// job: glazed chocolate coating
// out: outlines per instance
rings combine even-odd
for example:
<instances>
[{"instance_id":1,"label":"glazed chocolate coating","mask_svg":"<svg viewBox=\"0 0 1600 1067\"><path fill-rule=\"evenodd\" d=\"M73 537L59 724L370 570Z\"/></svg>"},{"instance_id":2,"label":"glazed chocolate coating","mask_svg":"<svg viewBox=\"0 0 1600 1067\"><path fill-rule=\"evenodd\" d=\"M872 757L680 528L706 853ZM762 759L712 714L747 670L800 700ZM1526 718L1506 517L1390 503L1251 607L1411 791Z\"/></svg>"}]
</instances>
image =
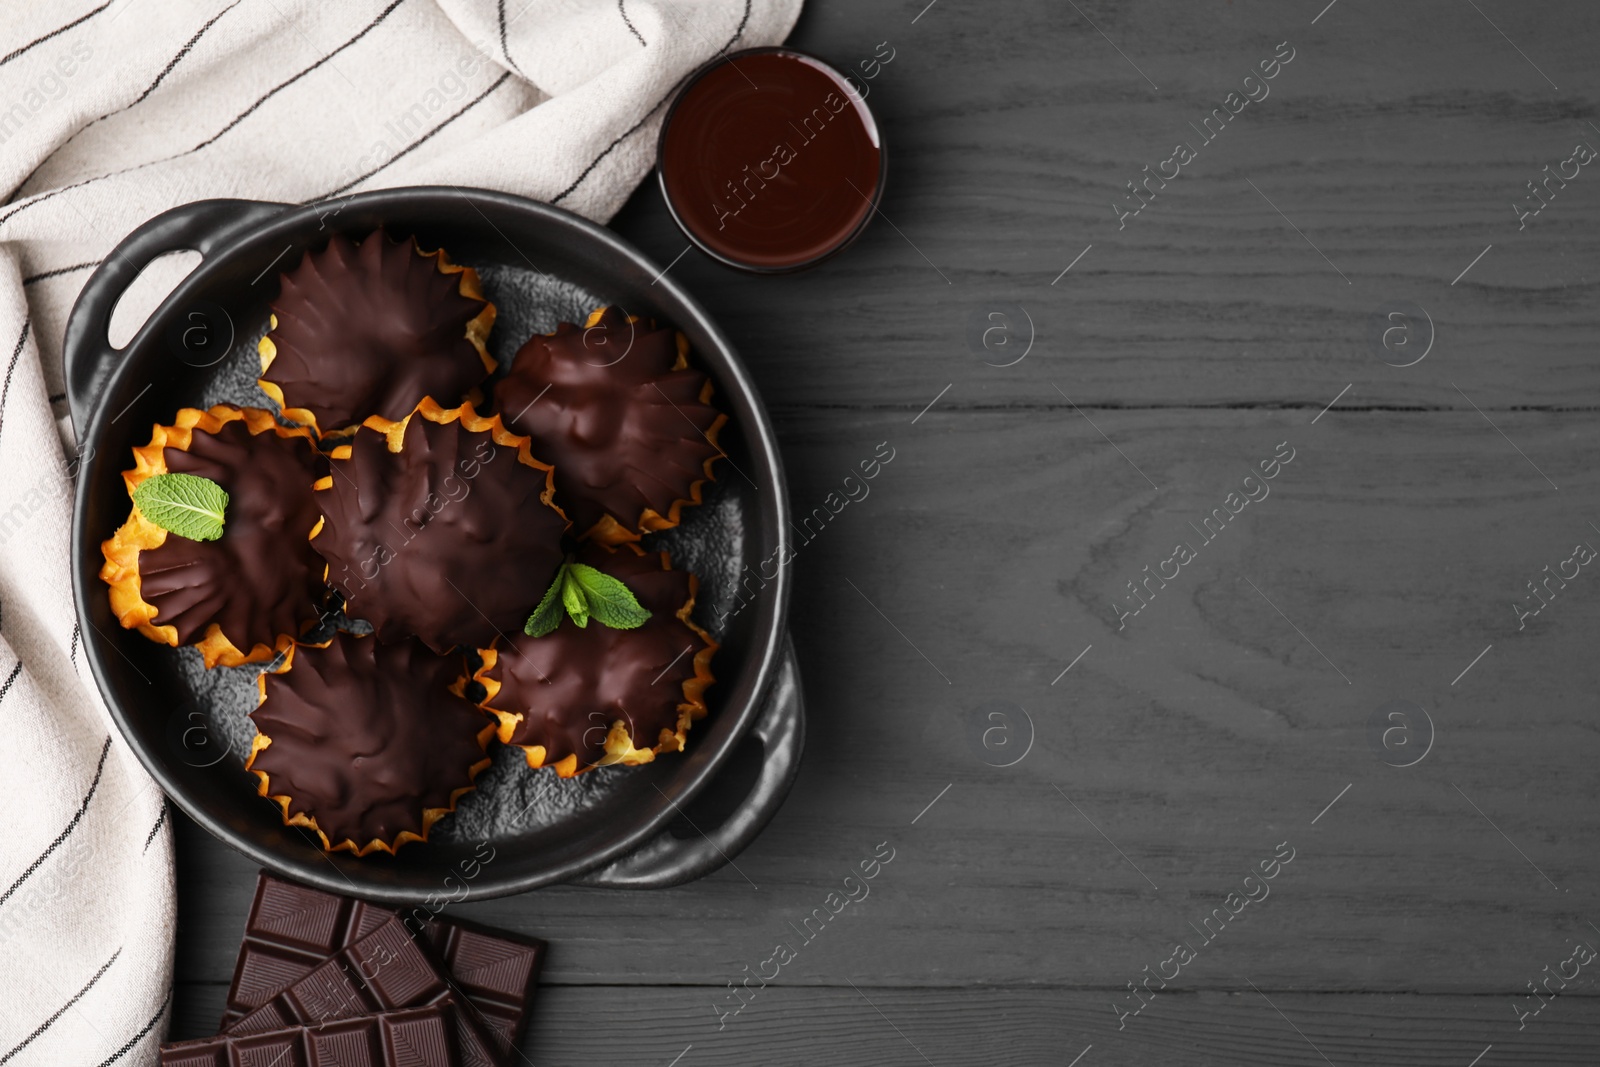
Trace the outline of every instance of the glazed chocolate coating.
<instances>
[{"instance_id":1,"label":"glazed chocolate coating","mask_svg":"<svg viewBox=\"0 0 1600 1067\"><path fill-rule=\"evenodd\" d=\"M719 416L717 410L699 401L708 377L692 369L672 371L678 356L675 332L643 320L630 324L616 308L607 308L598 324L587 329L563 322L552 336L536 335L520 349L506 378L495 387L496 406L511 429L532 438L534 453L556 467L557 501L574 521L574 532L581 536L608 513L626 529L635 530L645 507L666 517L674 501L690 498L692 483L705 479L704 462L721 452L705 436Z\"/></svg>"},{"instance_id":2,"label":"glazed chocolate coating","mask_svg":"<svg viewBox=\"0 0 1600 1067\"><path fill-rule=\"evenodd\" d=\"M424 808L449 808L451 792L471 786L471 768L486 757L477 737L488 723L481 711L448 689L463 673L460 658L437 656L415 641L388 645L340 631L326 648L298 646L288 672L265 675L265 700L250 714L260 732L272 742L256 754L251 768L269 775L269 794L291 796L290 814L308 813L333 844L349 838L362 847L375 838L391 844L402 830L422 834Z\"/></svg>"},{"instance_id":3,"label":"glazed chocolate coating","mask_svg":"<svg viewBox=\"0 0 1600 1067\"><path fill-rule=\"evenodd\" d=\"M380 230L372 233L358 247L336 234L323 252L307 254L296 269L281 276L279 298L271 305L278 323L269 335L277 354L263 376L281 388L286 406L310 409L324 434L353 425L374 414L398 422L427 395L449 408L488 375L477 349L466 337L466 324L484 310L485 302L460 295L460 273L441 274L434 257L419 255L413 240L395 243Z\"/></svg>"},{"instance_id":4,"label":"glazed chocolate coating","mask_svg":"<svg viewBox=\"0 0 1600 1067\"><path fill-rule=\"evenodd\" d=\"M222 536L214 541L194 541L169 533L160 546L139 552L141 598L158 609L155 623L174 625L181 645L199 640L213 621L242 653L258 643L272 645L279 634L299 635L303 623L316 619L325 593L321 563L306 540L320 513L311 489L323 462L305 437L283 438L270 431L252 436L242 419L228 422L214 435L195 428L188 451L170 447L163 450L167 472L197 475L218 483L229 495Z\"/></svg>"},{"instance_id":5,"label":"glazed chocolate coating","mask_svg":"<svg viewBox=\"0 0 1600 1067\"><path fill-rule=\"evenodd\" d=\"M685 680L694 676L694 656L705 646L702 638L676 617L690 595L691 578L687 572L663 569L661 553L636 554L629 550L611 551L590 542L576 558L623 581L653 617L633 630L612 629L592 619L584 629L564 617L556 632L535 639L518 632L509 651L501 642L496 665L486 674L503 685L489 705L497 709L525 715L510 738L513 745L544 745L547 765L576 752L581 766L603 758L605 738L611 724L620 719L627 723L635 748L649 748L658 743L660 729L675 729Z\"/></svg>"},{"instance_id":6,"label":"glazed chocolate coating","mask_svg":"<svg viewBox=\"0 0 1600 1067\"><path fill-rule=\"evenodd\" d=\"M488 432L469 432L457 421L439 425L417 414L407 423L401 453L388 452L385 436L364 427L355 436L350 460L332 460L332 486L315 494L327 523L311 544L329 563L328 580L348 598L347 613L372 622L382 642L416 636L439 653L457 644L484 648L499 633L519 632L553 578L562 558L560 539L566 525L560 513L539 498L546 488L547 472L519 462L517 449L495 443Z\"/></svg>"}]
</instances>

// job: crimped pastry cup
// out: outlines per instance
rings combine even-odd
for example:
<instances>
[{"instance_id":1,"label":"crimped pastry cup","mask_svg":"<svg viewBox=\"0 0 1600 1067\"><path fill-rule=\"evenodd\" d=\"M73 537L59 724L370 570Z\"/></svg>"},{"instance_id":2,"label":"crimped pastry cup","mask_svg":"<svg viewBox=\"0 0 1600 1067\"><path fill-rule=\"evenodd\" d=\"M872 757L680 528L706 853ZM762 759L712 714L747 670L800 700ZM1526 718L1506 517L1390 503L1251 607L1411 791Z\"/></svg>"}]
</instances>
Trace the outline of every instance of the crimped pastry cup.
<instances>
[{"instance_id":1,"label":"crimped pastry cup","mask_svg":"<svg viewBox=\"0 0 1600 1067\"><path fill-rule=\"evenodd\" d=\"M670 529L680 524L682 507L697 506L703 502L703 488L706 482L715 480L712 468L716 461L725 457L718 442L719 433L728 421L727 413L720 413L704 434L708 442L719 451L703 462L703 477L691 483L688 496L674 500L665 516L647 506L641 510L633 528L625 527L614 517L608 514L579 536L585 539L591 539L610 546L639 541L643 533ZM675 331L677 358L671 369L676 372L688 369L689 341L681 331ZM708 377L700 393L699 402L708 406L714 393L714 384ZM585 323L586 329L597 325L607 308L603 306L590 313ZM632 323L640 321L640 316L628 315L627 322Z\"/></svg>"},{"instance_id":2,"label":"crimped pastry cup","mask_svg":"<svg viewBox=\"0 0 1600 1067\"><path fill-rule=\"evenodd\" d=\"M693 674L682 681L675 726L661 728L655 738L633 738L628 721L619 718L607 723L603 758L583 763L576 751L551 751L543 744L520 745L513 741L519 725L529 712L495 705L505 687L493 674L501 660L501 638L478 652L482 664L470 677L483 687L485 695L478 705L498 720L498 736L502 743L521 748L530 768L550 767L561 777L570 777L596 767L620 764L631 766L652 762L658 753L683 751L691 725L707 715L705 691L715 680L710 663L720 644L691 618L698 589L698 578L691 572L686 572L689 582L689 595L673 616L691 631L702 645L692 656ZM667 552L649 553L630 543L621 547L639 557L658 556L664 571L672 570ZM591 620L590 626L603 625Z\"/></svg>"},{"instance_id":3,"label":"crimped pastry cup","mask_svg":"<svg viewBox=\"0 0 1600 1067\"><path fill-rule=\"evenodd\" d=\"M276 803L286 825L304 828L316 834L326 852L348 851L363 857L374 852L396 853L400 847L412 841L425 841L434 824L455 810L459 799L476 788L475 778L492 763L487 751L488 742L497 734L497 723L492 716L486 716L482 728L476 735L476 742L483 756L466 769L467 784L450 791L447 805L420 808L420 832L401 830L390 838L373 837L361 842L348 835L333 841L312 812L283 786L275 787L270 773L255 766L259 756L273 745L273 738L258 727L244 768L258 778L257 794ZM268 702L267 685L268 676L285 674L292 671L296 652L308 648L324 649L342 637L375 642L373 637L342 634L320 644L308 645L295 642L285 652L282 662L258 676L258 710ZM464 679L458 679L448 690L452 695L463 698Z\"/></svg>"},{"instance_id":4,"label":"crimped pastry cup","mask_svg":"<svg viewBox=\"0 0 1600 1067\"><path fill-rule=\"evenodd\" d=\"M158 609L142 599L139 554L163 545L169 532L145 518L134 504L129 518L101 547L106 560L99 575L109 585L112 610L124 628L137 630L154 641L176 647L180 644L177 628L157 622ZM172 425L155 425L150 443L133 449L135 467L122 474L130 496L147 478L166 473L165 448L189 449L195 430L214 435L230 422L243 421L252 435L271 432L283 438L300 437L315 442L310 430L304 427L284 427L266 410L218 404L207 410L185 408L178 410ZM288 648L296 635L279 633L272 644L256 643L244 651L213 622L195 646L201 653L207 668L268 661ZM310 534L315 536L320 521Z\"/></svg>"},{"instance_id":5,"label":"crimped pastry cup","mask_svg":"<svg viewBox=\"0 0 1600 1067\"><path fill-rule=\"evenodd\" d=\"M699 462L699 476L679 483L683 468L646 472L649 483L676 493L668 504L659 497L625 514L617 514L605 500L589 499L570 485L558 486L558 494L577 523L589 524L574 531L577 538L611 546L640 540L643 534L673 528L681 522L683 508L703 503L705 482L715 481L714 464L727 456L717 440L729 416L710 407L715 385L708 374L692 400L713 412L713 418L703 430L682 408L668 416L676 427L678 418L686 418L712 451ZM649 320L607 305L590 312L581 329L565 322L556 331L531 338L520 350L508 376L496 385L495 403L503 410L522 409L509 420L515 432L529 431L540 450L562 469L562 445L553 426L549 438L536 428L522 424L523 415L540 402L539 378L519 374L526 358L521 353L543 338L562 338L570 347L572 334L581 333L586 347L589 332L597 327L611 330L642 323L650 336L667 332ZM689 341L681 331L672 330L673 353L670 364L664 359L654 383L658 391L674 375L691 370ZM583 385L560 374L560 362L540 364L556 374L546 384L581 390ZM632 357L626 352L612 363L589 365L609 369ZM641 388L644 403L655 404L655 392ZM633 381L635 389L652 383L647 377ZM551 353L562 350L562 342L552 342ZM593 418L608 413L602 408L590 413ZM660 395L676 408L677 404L662 391ZM600 511L596 520L585 512ZM628 403L642 403L637 394ZM542 403L560 406L559 399ZM573 355L568 346L563 354Z\"/></svg>"},{"instance_id":6,"label":"crimped pastry cup","mask_svg":"<svg viewBox=\"0 0 1600 1067\"><path fill-rule=\"evenodd\" d=\"M511 629L525 617L523 599L535 568L547 564L552 573L560 558L559 543L571 521L555 500L554 469L531 454L530 439L506 429L499 415L480 416L470 401L448 410L426 397L409 416L397 421L370 419L355 442L338 444L329 452L332 471L314 484L321 498L323 521L311 534L313 548L328 561L321 574L345 595L348 611L373 623L384 641L415 635L439 652L455 643L473 648L491 635L478 632L480 618L492 628ZM377 558L379 565L404 553L412 538L384 509L402 498L380 484L355 486L354 477L340 470L343 463L364 458L354 451L376 433L389 454L403 455L413 418L440 426L457 425L469 435L481 435L516 454L516 463L534 472L537 497L528 494L525 502L537 515L538 526L529 514L496 516L505 523L496 534L500 550L517 557L501 560L481 550L471 557L521 569L486 590L478 582L488 576L457 571L452 581L449 563L393 571L383 584L360 569ZM421 610L436 593L465 602L459 618L447 612ZM467 508L489 507L475 490L461 497ZM416 586L391 585L397 572L422 579ZM431 537L443 522L412 536ZM375 469L369 451L365 468L371 478ZM441 577L451 587L435 589ZM475 473L462 475L467 482L481 476ZM414 431L410 438L427 437Z\"/></svg>"},{"instance_id":7,"label":"crimped pastry cup","mask_svg":"<svg viewBox=\"0 0 1600 1067\"><path fill-rule=\"evenodd\" d=\"M360 425L366 424L385 432L403 420L390 420L375 414L338 427L322 427L314 413L305 406L290 406L281 386L270 378L270 369L279 352L272 336L280 324L276 313L269 315L269 331L257 344L260 363L259 387L280 406L284 418L310 427L315 434L328 440L351 436ZM457 292L463 297L484 303L483 309L465 325L465 339L475 348L484 368L485 377L493 373L499 364L487 351L486 341L497 316L496 306L485 297L476 269L453 263L443 248L424 252L413 237L404 241L419 258L434 258L436 270L442 275L459 275ZM481 392L475 387L465 393L468 399L481 399ZM387 235L380 230L369 236L388 240Z\"/></svg>"}]
</instances>

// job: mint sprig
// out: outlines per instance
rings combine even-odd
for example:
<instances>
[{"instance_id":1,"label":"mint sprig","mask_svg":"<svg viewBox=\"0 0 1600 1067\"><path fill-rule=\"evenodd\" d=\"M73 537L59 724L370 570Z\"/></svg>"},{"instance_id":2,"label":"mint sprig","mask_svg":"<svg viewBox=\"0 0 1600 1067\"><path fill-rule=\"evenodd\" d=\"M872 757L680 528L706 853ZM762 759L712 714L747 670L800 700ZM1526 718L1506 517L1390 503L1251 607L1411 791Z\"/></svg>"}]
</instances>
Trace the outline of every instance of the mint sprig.
<instances>
[{"instance_id":1,"label":"mint sprig","mask_svg":"<svg viewBox=\"0 0 1600 1067\"><path fill-rule=\"evenodd\" d=\"M168 473L151 476L139 484L132 493L133 502L146 519L170 533L195 541L217 540L222 535L229 496L218 484L204 477L180 473Z\"/></svg>"},{"instance_id":2,"label":"mint sprig","mask_svg":"<svg viewBox=\"0 0 1600 1067\"><path fill-rule=\"evenodd\" d=\"M538 638L553 632L559 627L563 613L581 628L585 628L591 618L610 628L621 629L637 628L650 619L653 614L640 605L633 593L622 581L591 566L574 562L569 558L558 570L553 581L523 628L526 635Z\"/></svg>"}]
</instances>

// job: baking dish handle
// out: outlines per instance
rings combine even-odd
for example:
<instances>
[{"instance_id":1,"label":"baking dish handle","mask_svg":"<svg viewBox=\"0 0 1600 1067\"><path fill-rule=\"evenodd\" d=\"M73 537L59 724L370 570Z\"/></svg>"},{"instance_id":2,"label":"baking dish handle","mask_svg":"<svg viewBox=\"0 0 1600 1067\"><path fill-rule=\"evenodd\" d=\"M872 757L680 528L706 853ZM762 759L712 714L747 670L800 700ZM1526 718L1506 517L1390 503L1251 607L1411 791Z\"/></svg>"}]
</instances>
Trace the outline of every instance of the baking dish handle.
<instances>
[{"instance_id":1,"label":"baking dish handle","mask_svg":"<svg viewBox=\"0 0 1600 1067\"><path fill-rule=\"evenodd\" d=\"M575 880L573 884L619 889L650 889L676 886L704 876L728 863L756 838L782 805L798 771L804 746L804 709L799 673L792 643L786 635L778 669L758 719L735 752L735 759L682 810L676 822L634 851ZM753 784L746 784L737 768L752 740L760 744L761 754L747 754L761 766ZM720 822L714 821L718 812L729 813ZM729 796L729 792L744 792L744 796Z\"/></svg>"},{"instance_id":2,"label":"baking dish handle","mask_svg":"<svg viewBox=\"0 0 1600 1067\"><path fill-rule=\"evenodd\" d=\"M240 234L283 212L290 205L238 199L213 199L184 204L155 216L130 233L107 256L85 284L73 308L66 327L63 353L68 405L76 433L85 434L96 401L123 352L109 344L108 333L111 317L121 296L150 262L169 252L192 250L204 257L235 239Z\"/></svg>"}]
</instances>

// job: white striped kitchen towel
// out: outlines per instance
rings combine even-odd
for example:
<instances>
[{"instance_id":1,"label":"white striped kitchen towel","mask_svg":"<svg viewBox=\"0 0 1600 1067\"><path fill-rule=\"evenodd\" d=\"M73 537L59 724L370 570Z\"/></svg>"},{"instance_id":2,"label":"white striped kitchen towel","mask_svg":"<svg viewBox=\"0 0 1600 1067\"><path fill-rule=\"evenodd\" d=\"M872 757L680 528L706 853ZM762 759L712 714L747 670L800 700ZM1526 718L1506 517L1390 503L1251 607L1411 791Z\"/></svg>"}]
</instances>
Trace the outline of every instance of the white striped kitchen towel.
<instances>
[{"instance_id":1,"label":"white striped kitchen towel","mask_svg":"<svg viewBox=\"0 0 1600 1067\"><path fill-rule=\"evenodd\" d=\"M9 1003L0 1016L0 1064L152 1064L170 1016L175 909L172 841L163 798L117 735L86 668L69 592L68 553L72 447L59 354L66 317L84 280L124 234L167 207L214 196L305 202L352 190L418 183L489 187L552 202L603 222L648 172L664 107L685 74L725 49L779 43L793 26L801 0L58 0L0 0L0 455L0 785L8 815L0 843L0 961ZM160 260L119 313L115 333L125 338L189 264Z\"/></svg>"}]
</instances>

